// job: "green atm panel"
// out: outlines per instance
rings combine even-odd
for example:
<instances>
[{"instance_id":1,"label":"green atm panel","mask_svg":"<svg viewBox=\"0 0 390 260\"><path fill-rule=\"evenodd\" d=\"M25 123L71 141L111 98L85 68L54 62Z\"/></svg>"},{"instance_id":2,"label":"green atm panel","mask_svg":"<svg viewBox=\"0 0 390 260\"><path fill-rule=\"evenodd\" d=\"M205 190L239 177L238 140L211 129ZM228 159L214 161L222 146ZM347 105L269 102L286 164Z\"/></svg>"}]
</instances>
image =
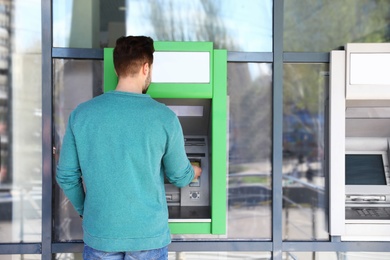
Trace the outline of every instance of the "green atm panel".
<instances>
[{"instance_id":1,"label":"green atm panel","mask_svg":"<svg viewBox=\"0 0 390 260\"><path fill-rule=\"evenodd\" d=\"M152 80L148 93L152 98L167 105L177 114L183 130L187 155L191 162L202 166L203 172L198 182L193 182L188 186L180 189L168 183L165 184L169 213L169 223L172 234L226 234L226 202L227 144L227 50L214 50L212 42L154 42L155 49ZM113 48L105 48L104 53L104 92L115 90L117 79L113 64Z\"/></svg>"}]
</instances>

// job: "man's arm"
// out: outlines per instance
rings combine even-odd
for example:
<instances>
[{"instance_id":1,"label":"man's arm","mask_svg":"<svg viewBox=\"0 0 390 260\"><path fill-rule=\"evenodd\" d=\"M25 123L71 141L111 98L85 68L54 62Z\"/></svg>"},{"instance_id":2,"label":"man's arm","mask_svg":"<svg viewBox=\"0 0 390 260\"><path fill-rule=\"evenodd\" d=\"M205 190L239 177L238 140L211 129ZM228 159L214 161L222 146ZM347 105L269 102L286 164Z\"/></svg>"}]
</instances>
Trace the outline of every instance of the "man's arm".
<instances>
[{"instance_id":1,"label":"man's arm","mask_svg":"<svg viewBox=\"0 0 390 260\"><path fill-rule=\"evenodd\" d=\"M79 215L83 215L85 194L82 181L82 173L80 168L75 140L71 125L71 114L68 124L61 149L59 161L57 168L56 177L57 182L64 192L78 213Z\"/></svg>"},{"instance_id":2,"label":"man's arm","mask_svg":"<svg viewBox=\"0 0 390 260\"><path fill-rule=\"evenodd\" d=\"M166 176L170 183L171 183L178 187L183 187L188 185L195 177L199 177L201 170L198 166L195 172L195 167L191 164L186 154L185 149L184 138L181 126L179 121L177 117L176 117L171 124L172 128L169 134L166 150L162 160Z\"/></svg>"}]
</instances>

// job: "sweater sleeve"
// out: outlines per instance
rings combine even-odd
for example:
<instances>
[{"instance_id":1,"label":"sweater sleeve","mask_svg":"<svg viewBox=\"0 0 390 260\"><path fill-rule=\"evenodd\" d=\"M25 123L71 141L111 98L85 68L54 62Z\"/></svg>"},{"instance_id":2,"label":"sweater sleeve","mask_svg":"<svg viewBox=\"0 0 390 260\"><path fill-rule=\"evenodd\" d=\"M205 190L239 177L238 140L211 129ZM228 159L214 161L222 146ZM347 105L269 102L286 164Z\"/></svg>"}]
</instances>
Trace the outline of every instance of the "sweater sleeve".
<instances>
[{"instance_id":1,"label":"sweater sleeve","mask_svg":"<svg viewBox=\"0 0 390 260\"><path fill-rule=\"evenodd\" d=\"M72 114L69 119L69 120L61 148L59 162L57 166L56 178L57 182L78 213L79 215L83 215L84 206L85 194L82 181L82 173L80 168L74 134L72 128Z\"/></svg>"},{"instance_id":2,"label":"sweater sleeve","mask_svg":"<svg viewBox=\"0 0 390 260\"><path fill-rule=\"evenodd\" d=\"M170 131L167 144L166 151L163 157L163 165L166 176L170 183L171 183L178 187L183 187L189 184L193 179L195 174L192 166L186 154L185 149L184 142L184 138L181 126L179 121L176 116L172 126L172 131Z\"/></svg>"}]
</instances>

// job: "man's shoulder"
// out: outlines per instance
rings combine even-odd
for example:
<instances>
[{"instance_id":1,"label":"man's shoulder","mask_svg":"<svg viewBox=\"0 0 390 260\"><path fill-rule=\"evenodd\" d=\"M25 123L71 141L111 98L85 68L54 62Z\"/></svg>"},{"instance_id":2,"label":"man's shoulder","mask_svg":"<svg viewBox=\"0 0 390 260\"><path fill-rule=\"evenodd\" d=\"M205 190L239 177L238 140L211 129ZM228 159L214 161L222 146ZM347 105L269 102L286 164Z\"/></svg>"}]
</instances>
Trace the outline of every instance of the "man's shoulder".
<instances>
[{"instance_id":1,"label":"man's shoulder","mask_svg":"<svg viewBox=\"0 0 390 260\"><path fill-rule=\"evenodd\" d=\"M105 94L101 94L101 95L94 97L81 103L77 106L75 110L80 110L85 109L92 106L96 106L100 104L105 102L106 99L107 101L107 95Z\"/></svg>"},{"instance_id":2,"label":"man's shoulder","mask_svg":"<svg viewBox=\"0 0 390 260\"><path fill-rule=\"evenodd\" d=\"M153 99L152 100L154 101L152 101L155 106L156 112L157 110L160 114L161 115L170 118L175 118L177 117L174 111L166 105L165 104L160 102Z\"/></svg>"},{"instance_id":3,"label":"man's shoulder","mask_svg":"<svg viewBox=\"0 0 390 260\"><path fill-rule=\"evenodd\" d=\"M106 97L105 96L104 94L97 96L89 100L87 100L77 105L75 109L72 112L73 116L80 116L84 114L88 114L93 113L93 114L98 113L99 107L103 107L105 102Z\"/></svg>"}]
</instances>

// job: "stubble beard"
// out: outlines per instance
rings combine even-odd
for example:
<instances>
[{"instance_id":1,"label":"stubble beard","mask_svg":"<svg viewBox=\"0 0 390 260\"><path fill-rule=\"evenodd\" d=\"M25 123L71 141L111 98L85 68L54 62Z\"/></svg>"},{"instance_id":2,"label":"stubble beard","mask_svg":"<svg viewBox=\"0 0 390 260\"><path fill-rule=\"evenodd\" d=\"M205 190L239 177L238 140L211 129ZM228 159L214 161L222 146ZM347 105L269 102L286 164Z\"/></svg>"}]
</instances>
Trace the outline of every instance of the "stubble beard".
<instances>
[{"instance_id":1,"label":"stubble beard","mask_svg":"<svg viewBox=\"0 0 390 260\"><path fill-rule=\"evenodd\" d=\"M144 94L146 94L151 83L151 75L150 70L147 77L148 78L146 78L144 86L142 92Z\"/></svg>"}]
</instances>

